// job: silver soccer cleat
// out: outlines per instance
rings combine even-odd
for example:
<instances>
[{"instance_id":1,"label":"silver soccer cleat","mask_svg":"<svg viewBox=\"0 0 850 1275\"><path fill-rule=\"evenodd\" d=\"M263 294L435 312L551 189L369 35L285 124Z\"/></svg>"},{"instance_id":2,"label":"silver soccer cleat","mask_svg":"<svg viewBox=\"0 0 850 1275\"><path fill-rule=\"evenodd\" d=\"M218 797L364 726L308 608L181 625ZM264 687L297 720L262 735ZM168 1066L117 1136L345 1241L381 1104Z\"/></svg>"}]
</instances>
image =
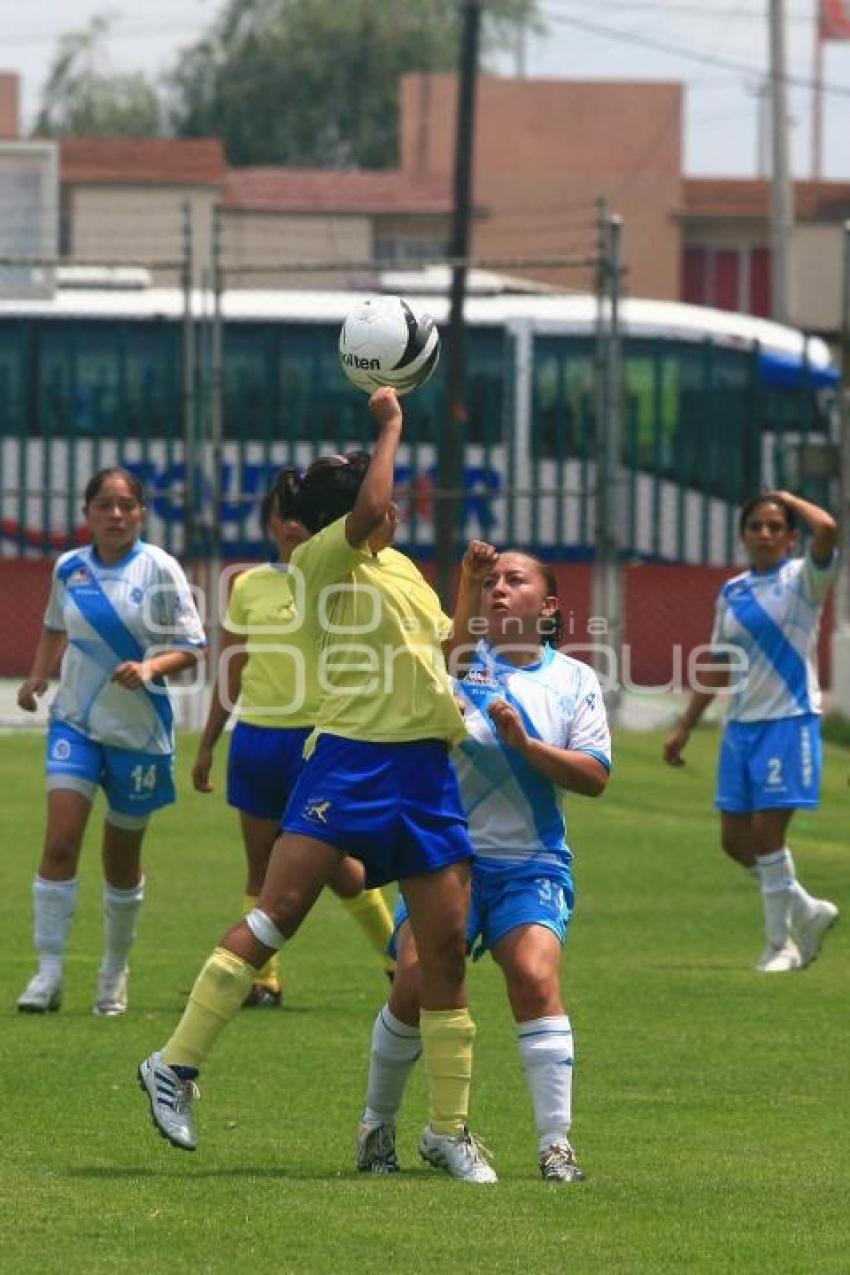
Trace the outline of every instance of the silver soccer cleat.
<instances>
[{"instance_id":1,"label":"silver soccer cleat","mask_svg":"<svg viewBox=\"0 0 850 1275\"><path fill-rule=\"evenodd\" d=\"M839 918L839 910L836 905L827 900L817 900L810 916L796 925L795 930L800 959L800 967L804 968L817 959L826 934Z\"/></svg>"},{"instance_id":2,"label":"silver soccer cleat","mask_svg":"<svg viewBox=\"0 0 850 1275\"><path fill-rule=\"evenodd\" d=\"M388 1122L375 1125L362 1122L358 1125L356 1137L357 1163L358 1170L375 1174L387 1174L400 1172L396 1154L395 1141L396 1130L394 1123Z\"/></svg>"},{"instance_id":3,"label":"silver soccer cleat","mask_svg":"<svg viewBox=\"0 0 850 1275\"><path fill-rule=\"evenodd\" d=\"M128 969L115 973L99 972L97 995L92 1012L99 1016L117 1016L126 1013L128 1006L128 995L127 991L128 977Z\"/></svg>"},{"instance_id":4,"label":"silver soccer cleat","mask_svg":"<svg viewBox=\"0 0 850 1275\"><path fill-rule=\"evenodd\" d=\"M784 944L778 947L768 945L754 967L757 972L770 973L789 972L797 970L801 967L801 957L796 945L791 940L787 940Z\"/></svg>"},{"instance_id":5,"label":"silver soccer cleat","mask_svg":"<svg viewBox=\"0 0 850 1275\"><path fill-rule=\"evenodd\" d=\"M17 999L17 1009L21 1012L35 1014L58 1011L62 1001L62 985L61 976L51 976L38 973L31 978L25 989Z\"/></svg>"},{"instance_id":6,"label":"silver soccer cleat","mask_svg":"<svg viewBox=\"0 0 850 1275\"><path fill-rule=\"evenodd\" d=\"M435 1167L443 1170L457 1180L480 1184L494 1183L498 1181L496 1174L488 1160L489 1153L483 1143L464 1126L455 1136L435 1133L429 1125L423 1130L419 1144L419 1153L423 1160Z\"/></svg>"},{"instance_id":7,"label":"silver soccer cleat","mask_svg":"<svg viewBox=\"0 0 850 1275\"><path fill-rule=\"evenodd\" d=\"M539 1161L542 1178L547 1181L576 1182L584 1181L586 1176L582 1169L578 1166L573 1149L568 1141L553 1144L540 1153Z\"/></svg>"},{"instance_id":8,"label":"silver soccer cleat","mask_svg":"<svg viewBox=\"0 0 850 1275\"><path fill-rule=\"evenodd\" d=\"M138 1079L140 1087L149 1099L151 1118L156 1129L171 1145L189 1151L195 1151L198 1142L191 1113L191 1102L200 1095L194 1079L185 1079L163 1061L162 1052L155 1052L141 1063L138 1070Z\"/></svg>"}]
</instances>

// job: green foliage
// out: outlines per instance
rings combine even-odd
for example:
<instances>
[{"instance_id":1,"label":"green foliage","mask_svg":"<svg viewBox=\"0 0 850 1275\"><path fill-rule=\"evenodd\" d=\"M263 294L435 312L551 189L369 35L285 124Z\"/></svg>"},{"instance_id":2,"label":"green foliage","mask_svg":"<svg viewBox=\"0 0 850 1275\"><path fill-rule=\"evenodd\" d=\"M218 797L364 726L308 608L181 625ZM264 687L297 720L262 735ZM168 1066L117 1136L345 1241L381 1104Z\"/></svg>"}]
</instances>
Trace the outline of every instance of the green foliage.
<instances>
[{"instance_id":1,"label":"green foliage","mask_svg":"<svg viewBox=\"0 0 850 1275\"><path fill-rule=\"evenodd\" d=\"M454 72L458 63L460 25L458 0L422 0L413 6L360 0L230 0L206 37L185 52L170 78L174 127L180 136L220 136L232 164L272 164L312 167L394 167L397 163L398 80L406 72ZM534 25L535 0L502 0L487 7L489 36L499 40L520 24Z\"/></svg>"},{"instance_id":2,"label":"green foliage","mask_svg":"<svg viewBox=\"0 0 850 1275\"><path fill-rule=\"evenodd\" d=\"M106 45L111 24L109 17L94 17L86 29L61 36L44 90L34 132L42 136L93 136L146 137L159 135L161 111L156 89L142 73L110 74L104 69Z\"/></svg>"},{"instance_id":3,"label":"green foliage","mask_svg":"<svg viewBox=\"0 0 850 1275\"><path fill-rule=\"evenodd\" d=\"M829 937L823 958L801 975L759 977L750 968L761 947L759 891L720 851L711 800L718 733L695 732L680 772L662 766L660 734L617 738L613 782L601 801L569 801L570 837L577 855L578 906L564 958L564 985L577 1042L575 1142L589 1180L564 1189L539 1181L530 1107L499 973L488 958L471 970L470 990L477 1027L473 1123L495 1152L500 1184L490 1190L456 1185L419 1163L415 1148L425 1104L422 1071L415 1073L400 1124L401 1176L363 1180L352 1168L353 1131L362 1098L372 1019L387 990L376 959L334 898L324 898L284 955L286 1008L242 1014L223 1034L203 1075L197 1113L202 1145L194 1156L173 1150L154 1135L133 1077L138 1060L169 1035L199 965L241 905L242 865L235 816L219 793L205 797L190 791L189 770L194 740L179 740L179 804L153 820L146 857L148 897L134 960L130 1012L124 1019L96 1020L89 1011L100 952L99 805L87 842L62 1011L43 1019L14 1013L14 998L32 971L30 885L43 830L43 736L18 733L1 737L0 915L6 956L0 968L0 1103L4 1129L0 1197L4 1275L60 1272L64 1275L229 1275L274 1269L287 1275L462 1270L543 1275L842 1274L847 1271L850 1113L845 1097L850 1028L846 1007L850 950L843 924ZM792 844L805 882L850 911L846 818L847 751L828 746L822 811L796 816ZM223 754L214 780L223 785Z\"/></svg>"}]
</instances>

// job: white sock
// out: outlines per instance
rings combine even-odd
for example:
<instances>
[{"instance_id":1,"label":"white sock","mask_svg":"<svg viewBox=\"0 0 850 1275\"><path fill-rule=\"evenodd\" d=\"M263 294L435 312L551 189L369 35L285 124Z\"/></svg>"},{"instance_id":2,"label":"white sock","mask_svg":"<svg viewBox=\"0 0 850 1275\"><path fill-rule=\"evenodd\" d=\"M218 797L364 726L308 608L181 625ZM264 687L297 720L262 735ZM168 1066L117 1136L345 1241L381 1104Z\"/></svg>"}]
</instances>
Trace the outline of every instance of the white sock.
<instances>
[{"instance_id":1,"label":"white sock","mask_svg":"<svg viewBox=\"0 0 850 1275\"><path fill-rule=\"evenodd\" d=\"M128 955L136 935L136 922L144 897L144 877L137 885L129 889L119 889L106 882L104 886L103 900L104 910L104 954L100 972L107 974L118 974L126 968Z\"/></svg>"},{"instance_id":2,"label":"white sock","mask_svg":"<svg viewBox=\"0 0 850 1275\"><path fill-rule=\"evenodd\" d=\"M48 881L36 875L33 885L34 924L34 943L39 959L39 973L51 978L61 978L65 945L77 902L79 881L77 877L67 881Z\"/></svg>"},{"instance_id":3,"label":"white sock","mask_svg":"<svg viewBox=\"0 0 850 1275\"><path fill-rule=\"evenodd\" d=\"M517 1025L518 1046L531 1093L540 1150L566 1140L571 1126L571 1108L574 1053L572 1029L568 1015L544 1017Z\"/></svg>"},{"instance_id":4,"label":"white sock","mask_svg":"<svg viewBox=\"0 0 850 1275\"><path fill-rule=\"evenodd\" d=\"M816 910L817 900L807 892L797 877L795 864L790 850L786 845L783 849L788 858L790 875L792 879L790 890L791 894L791 923L793 927L807 921Z\"/></svg>"},{"instance_id":5,"label":"white sock","mask_svg":"<svg viewBox=\"0 0 850 1275\"><path fill-rule=\"evenodd\" d=\"M793 862L787 850L783 848L776 852L757 857L756 864L758 869L764 912L766 938L769 945L779 949L788 941L790 930L792 888L795 884Z\"/></svg>"},{"instance_id":6,"label":"white sock","mask_svg":"<svg viewBox=\"0 0 850 1275\"><path fill-rule=\"evenodd\" d=\"M395 1121L409 1076L422 1051L420 1032L397 1019L386 1004L378 1013L373 1029L366 1103L362 1119L365 1123L376 1124Z\"/></svg>"}]
</instances>

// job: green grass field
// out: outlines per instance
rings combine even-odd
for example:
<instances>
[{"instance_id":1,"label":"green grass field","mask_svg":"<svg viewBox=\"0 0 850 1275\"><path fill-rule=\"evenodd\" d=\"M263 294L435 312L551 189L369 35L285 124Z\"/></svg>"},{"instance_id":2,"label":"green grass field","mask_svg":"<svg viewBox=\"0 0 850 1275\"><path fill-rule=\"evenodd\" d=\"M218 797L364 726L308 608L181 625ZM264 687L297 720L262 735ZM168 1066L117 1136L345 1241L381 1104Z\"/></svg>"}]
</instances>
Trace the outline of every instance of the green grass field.
<instances>
[{"instance_id":1,"label":"green grass field","mask_svg":"<svg viewBox=\"0 0 850 1275\"><path fill-rule=\"evenodd\" d=\"M90 1011L100 947L99 807L87 845L61 1012L44 1018L18 1015L13 1002L32 970L30 886L43 828L42 740L19 732L0 738L3 955L0 971L0 1064L3 1139L0 1179L0 1271L113 1273L458 1271L558 1273L674 1272L845 1273L850 1269L850 1121L848 1095L850 944L846 922L830 936L822 959L804 973L766 978L751 971L761 946L760 901L752 881L721 855L711 803L716 733L697 733L681 773L662 767L659 735L624 736L617 740L615 777L602 801L572 801L571 840L577 852L578 907L564 961L564 981L578 1045L574 1138L588 1182L561 1188L538 1179L532 1114L498 975L489 960L472 970L471 997L478 1030L472 1122L494 1151L501 1184L477 1189L452 1182L419 1163L415 1144L424 1113L424 1079L415 1075L398 1134L403 1175L363 1179L352 1167L353 1132L362 1099L372 1019L386 992L382 972L360 934L333 898L323 900L285 956L287 1003L282 1012L243 1014L223 1036L204 1074L197 1114L202 1146L193 1156L172 1149L154 1134L134 1078L137 1062L166 1039L202 960L240 906L243 873L235 820L219 793L202 799L187 787L192 740L181 740L181 801L154 822L147 847L148 898L135 955L130 1014L121 1019L95 1020ZM828 749L823 810L796 820L793 842L805 884L850 911L849 750Z\"/></svg>"}]
</instances>

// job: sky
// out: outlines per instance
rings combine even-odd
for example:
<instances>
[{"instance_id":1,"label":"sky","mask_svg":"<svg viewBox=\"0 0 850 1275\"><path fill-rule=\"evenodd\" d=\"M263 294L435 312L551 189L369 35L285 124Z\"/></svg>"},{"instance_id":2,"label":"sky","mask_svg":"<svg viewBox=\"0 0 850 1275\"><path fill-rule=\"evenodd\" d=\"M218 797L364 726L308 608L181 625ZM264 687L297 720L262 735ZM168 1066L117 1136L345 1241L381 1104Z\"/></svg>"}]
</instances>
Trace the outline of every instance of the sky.
<instances>
[{"instance_id":1,"label":"sky","mask_svg":"<svg viewBox=\"0 0 850 1275\"><path fill-rule=\"evenodd\" d=\"M768 68L767 0L555 0L541 0L540 9L548 28L544 37L528 37L523 52L507 50L496 56L495 67L500 73L514 73L520 65L529 77L577 79L637 79L679 81L686 85L684 170L690 175L751 176L768 171L768 136L758 93ZM116 72L140 69L155 77L173 64L180 50L200 37L224 5L221 0L35 0L23 7L19 0L0 0L0 67L21 73L24 128L32 124L60 33L84 28L95 14L113 14L107 69ZM815 0L783 0L785 11L792 171L799 178L811 177L812 92ZM824 47L823 178L850 181L850 43L832 43Z\"/></svg>"}]
</instances>

